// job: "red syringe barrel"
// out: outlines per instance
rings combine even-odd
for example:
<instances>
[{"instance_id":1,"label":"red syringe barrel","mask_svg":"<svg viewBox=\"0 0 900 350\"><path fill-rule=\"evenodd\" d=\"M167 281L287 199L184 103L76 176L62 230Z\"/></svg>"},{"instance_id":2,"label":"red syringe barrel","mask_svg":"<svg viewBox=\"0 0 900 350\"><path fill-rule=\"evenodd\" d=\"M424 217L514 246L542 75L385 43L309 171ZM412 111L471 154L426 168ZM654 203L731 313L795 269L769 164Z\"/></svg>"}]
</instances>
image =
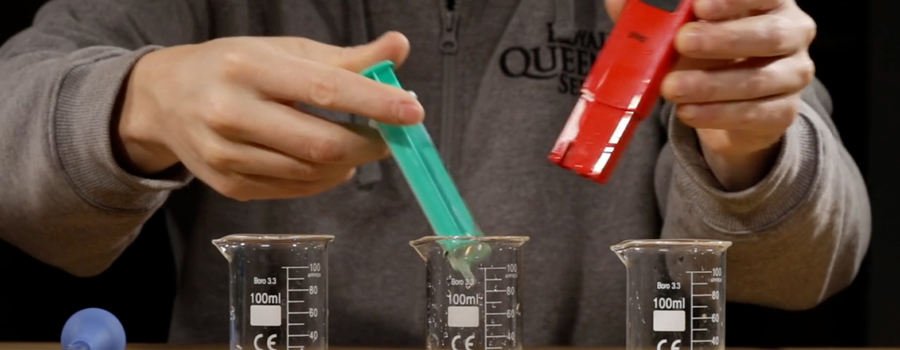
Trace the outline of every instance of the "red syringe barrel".
<instances>
[{"instance_id":1,"label":"red syringe barrel","mask_svg":"<svg viewBox=\"0 0 900 350\"><path fill-rule=\"evenodd\" d=\"M678 57L674 47L674 39L679 29L694 18L692 0L627 0L623 10L583 85L579 99L553 149L549 158L553 162L582 176L600 183L606 183L627 146L637 126L651 111L659 99L661 81L673 67Z\"/></svg>"}]
</instances>

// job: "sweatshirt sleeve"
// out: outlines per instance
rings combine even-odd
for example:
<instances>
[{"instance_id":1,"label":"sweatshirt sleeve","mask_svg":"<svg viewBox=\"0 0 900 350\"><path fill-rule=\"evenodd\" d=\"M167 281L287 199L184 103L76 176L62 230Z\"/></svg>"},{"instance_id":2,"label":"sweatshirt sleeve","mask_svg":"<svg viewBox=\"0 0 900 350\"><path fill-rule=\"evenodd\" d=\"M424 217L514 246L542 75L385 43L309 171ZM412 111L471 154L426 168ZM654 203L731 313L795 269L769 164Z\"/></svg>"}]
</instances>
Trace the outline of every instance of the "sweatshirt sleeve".
<instances>
[{"instance_id":1,"label":"sweatshirt sleeve","mask_svg":"<svg viewBox=\"0 0 900 350\"><path fill-rule=\"evenodd\" d=\"M734 242L727 254L727 299L732 301L790 310L799 310L812 308L850 284L857 274L870 240L871 221L870 206L866 186L856 164L843 145L831 121L831 101L827 90L817 80L804 90L798 117L785 134L776 163L770 173L754 187L738 192L725 192L712 174L700 152L696 133L675 117L671 105L663 109L669 132L669 141L660 158L656 182L664 223L662 238L704 238L728 240Z\"/></svg>"},{"instance_id":2,"label":"sweatshirt sleeve","mask_svg":"<svg viewBox=\"0 0 900 350\"><path fill-rule=\"evenodd\" d=\"M165 178L147 179L132 175L121 168L113 157L110 134L117 97L135 61L148 52L164 46L194 41L202 31L202 21L193 16L198 5L180 1L120 1L56 0L39 9L32 26L7 41L0 49L0 164L0 237L39 260L78 276L96 275L106 269L136 237L143 224L163 203L171 190L185 185L192 177L184 170Z\"/></svg>"}]
</instances>

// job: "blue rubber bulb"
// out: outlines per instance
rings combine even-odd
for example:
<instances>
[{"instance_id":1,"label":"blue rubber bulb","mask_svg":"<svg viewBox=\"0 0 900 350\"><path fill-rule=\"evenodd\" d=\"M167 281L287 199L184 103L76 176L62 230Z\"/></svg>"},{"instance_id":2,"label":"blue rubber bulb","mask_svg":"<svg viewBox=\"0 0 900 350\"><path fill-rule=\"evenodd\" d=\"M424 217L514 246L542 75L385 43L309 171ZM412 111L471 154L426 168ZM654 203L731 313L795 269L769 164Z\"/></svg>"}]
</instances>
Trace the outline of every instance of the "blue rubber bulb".
<instances>
[{"instance_id":1,"label":"blue rubber bulb","mask_svg":"<svg viewBox=\"0 0 900 350\"><path fill-rule=\"evenodd\" d=\"M126 338L123 325L113 314L105 310L97 308L86 308L75 313L66 321L61 334L62 350L124 350L126 346Z\"/></svg>"}]
</instances>

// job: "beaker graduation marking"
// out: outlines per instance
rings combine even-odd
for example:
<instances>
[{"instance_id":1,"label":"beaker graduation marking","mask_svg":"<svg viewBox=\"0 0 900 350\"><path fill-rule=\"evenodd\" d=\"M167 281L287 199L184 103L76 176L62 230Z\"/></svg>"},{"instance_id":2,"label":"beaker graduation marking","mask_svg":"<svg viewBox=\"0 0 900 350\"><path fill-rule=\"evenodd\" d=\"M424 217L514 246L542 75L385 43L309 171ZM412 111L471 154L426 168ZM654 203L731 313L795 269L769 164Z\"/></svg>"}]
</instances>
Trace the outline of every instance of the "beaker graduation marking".
<instances>
[{"instance_id":1,"label":"beaker graduation marking","mask_svg":"<svg viewBox=\"0 0 900 350\"><path fill-rule=\"evenodd\" d=\"M697 332L709 332L709 328L703 328L703 323L707 320L713 323L718 323L720 318L719 313L713 312L707 316L705 313L701 316L696 315L696 309L707 309L709 305L703 304L695 304L695 300L700 299L708 298L712 300L718 300L720 296L717 285L722 282L722 268L713 268L712 271L705 270L693 271L686 271L690 277L690 313L691 325L690 340L691 344L689 348L693 349L695 343L708 343L715 345L719 345L719 337L715 335L706 339L695 339ZM707 286L711 284L715 285L707 294L695 294L695 286ZM695 275L699 275L703 276L710 275L706 282L701 282L695 281Z\"/></svg>"},{"instance_id":2,"label":"beaker graduation marking","mask_svg":"<svg viewBox=\"0 0 900 350\"><path fill-rule=\"evenodd\" d=\"M484 331L484 342L486 350L499 350L504 348L501 346L492 346L494 339L507 339L511 341L513 346L515 345L515 333L511 330L505 334L496 334L492 332L493 328L503 326L503 317L510 319L515 318L515 311L512 305L508 305L506 310L496 311L497 305L503 305L502 293L511 296L515 294L515 286L504 282L508 279L514 279L518 276L514 274L517 264L510 264L503 267L481 267L483 272L484 304L483 310L485 330ZM496 274L489 276L488 271L502 271L506 272L506 276L501 272L501 277L497 277ZM491 301L491 295L500 295L501 297ZM500 321L496 321L496 317L501 317ZM488 323L489 316L493 319ZM490 304L491 312L487 309Z\"/></svg>"},{"instance_id":3,"label":"beaker graduation marking","mask_svg":"<svg viewBox=\"0 0 900 350\"><path fill-rule=\"evenodd\" d=\"M310 295L318 294L318 285L311 284L304 288L291 288L291 282L301 282L307 279L303 277L291 277L291 271L308 271L310 275L315 274L320 277L321 264L317 263L312 263L308 266L284 266L285 276L288 282L286 303L287 305L285 318L287 323L286 334L288 349L303 349L306 345L291 345L291 339L298 338L308 338L310 342L317 340L319 336L317 330L310 330L292 331L292 328L305 326L307 322L294 322L297 320L303 320L318 317L319 313L318 309L314 307L305 307L305 299L301 296L292 298L292 294L306 293ZM299 308L291 305L298 305L303 304ZM299 309L303 311L291 311Z\"/></svg>"}]
</instances>

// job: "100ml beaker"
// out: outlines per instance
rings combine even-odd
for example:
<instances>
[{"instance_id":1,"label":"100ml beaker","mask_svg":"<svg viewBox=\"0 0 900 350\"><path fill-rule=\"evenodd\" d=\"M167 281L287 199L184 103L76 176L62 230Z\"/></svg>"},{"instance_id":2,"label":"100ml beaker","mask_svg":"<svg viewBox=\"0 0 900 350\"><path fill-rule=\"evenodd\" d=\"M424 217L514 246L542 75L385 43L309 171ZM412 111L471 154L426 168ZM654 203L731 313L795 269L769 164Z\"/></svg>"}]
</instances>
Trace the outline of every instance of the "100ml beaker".
<instances>
[{"instance_id":1,"label":"100ml beaker","mask_svg":"<svg viewBox=\"0 0 900 350\"><path fill-rule=\"evenodd\" d=\"M231 350L265 349L270 350L324 350L328 348L327 334L328 318L328 290L327 247L334 237L327 235L304 235L234 234L212 241L228 261L230 273L230 294Z\"/></svg>"},{"instance_id":2,"label":"100ml beaker","mask_svg":"<svg viewBox=\"0 0 900 350\"><path fill-rule=\"evenodd\" d=\"M648 239L644 240L627 240L611 248L626 266L627 274L627 310L626 349L661 349L666 350L693 349L725 349L725 290L726 250L732 244L726 241L681 239L660 240Z\"/></svg>"},{"instance_id":3,"label":"100ml beaker","mask_svg":"<svg viewBox=\"0 0 900 350\"><path fill-rule=\"evenodd\" d=\"M427 328L426 347L430 350L502 350L521 349L522 317L521 289L522 271L521 267L522 245L529 239L525 237L478 236L474 237L449 237L429 236L410 242L426 263Z\"/></svg>"}]
</instances>

